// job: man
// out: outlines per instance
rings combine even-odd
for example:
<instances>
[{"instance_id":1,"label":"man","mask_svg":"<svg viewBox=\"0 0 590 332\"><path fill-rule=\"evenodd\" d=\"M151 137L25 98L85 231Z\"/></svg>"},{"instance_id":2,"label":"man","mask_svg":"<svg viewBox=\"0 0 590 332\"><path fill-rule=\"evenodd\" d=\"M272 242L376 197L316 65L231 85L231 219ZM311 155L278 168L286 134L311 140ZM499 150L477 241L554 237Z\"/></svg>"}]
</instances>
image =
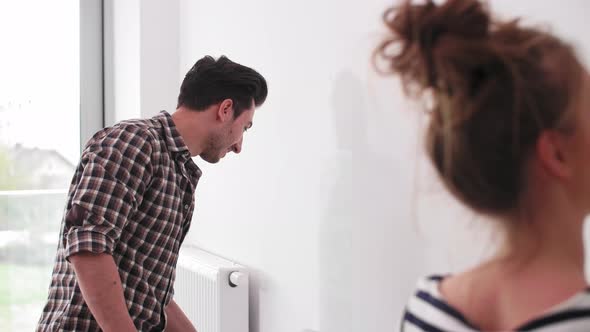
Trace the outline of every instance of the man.
<instances>
[{"instance_id":1,"label":"man","mask_svg":"<svg viewBox=\"0 0 590 332\"><path fill-rule=\"evenodd\" d=\"M267 95L266 81L258 72L222 57L216 60L209 56L199 60L187 74L181 86L177 109L172 115L164 112L150 119L124 121L96 133L86 145L70 187L48 299L36 331L183 331L197 331L173 299L173 285L179 249L190 225L194 206L194 191L202 172L190 157L197 156L210 163L216 163L229 152L239 153L242 149L243 133L251 127L255 108L263 104Z\"/></svg>"}]
</instances>

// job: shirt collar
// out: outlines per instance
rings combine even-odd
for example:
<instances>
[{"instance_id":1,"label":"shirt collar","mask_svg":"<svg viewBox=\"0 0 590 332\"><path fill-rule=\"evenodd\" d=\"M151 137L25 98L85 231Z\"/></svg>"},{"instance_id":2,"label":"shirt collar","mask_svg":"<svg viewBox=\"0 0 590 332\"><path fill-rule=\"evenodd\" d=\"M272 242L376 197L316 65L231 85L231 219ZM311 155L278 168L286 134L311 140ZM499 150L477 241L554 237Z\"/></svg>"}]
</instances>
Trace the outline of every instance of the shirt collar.
<instances>
[{"instance_id":1,"label":"shirt collar","mask_svg":"<svg viewBox=\"0 0 590 332\"><path fill-rule=\"evenodd\" d=\"M184 140L178 131L174 122L170 114L165 111L161 111L158 115L153 118L158 120L163 128L166 144L170 152L180 153L190 158L190 152Z\"/></svg>"},{"instance_id":2,"label":"shirt collar","mask_svg":"<svg viewBox=\"0 0 590 332\"><path fill-rule=\"evenodd\" d=\"M163 129L165 142L169 150L175 154L176 154L176 160L188 166L188 168L192 170L191 175L195 177L198 180L202 175L202 171L193 161L189 150L177 129L170 114L166 111L162 111L153 118L159 122Z\"/></svg>"}]
</instances>

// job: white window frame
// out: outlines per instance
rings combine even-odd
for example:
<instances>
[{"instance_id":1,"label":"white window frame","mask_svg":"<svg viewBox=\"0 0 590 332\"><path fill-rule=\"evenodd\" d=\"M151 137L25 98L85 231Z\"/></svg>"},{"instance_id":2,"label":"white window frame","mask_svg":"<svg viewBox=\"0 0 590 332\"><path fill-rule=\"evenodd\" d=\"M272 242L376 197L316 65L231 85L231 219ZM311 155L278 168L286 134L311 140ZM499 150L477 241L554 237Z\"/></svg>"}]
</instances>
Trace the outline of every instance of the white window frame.
<instances>
[{"instance_id":1,"label":"white window frame","mask_svg":"<svg viewBox=\"0 0 590 332\"><path fill-rule=\"evenodd\" d=\"M105 120L104 103L104 5L103 0L79 0L80 6L80 143L80 151L95 132L104 127Z\"/></svg>"}]
</instances>

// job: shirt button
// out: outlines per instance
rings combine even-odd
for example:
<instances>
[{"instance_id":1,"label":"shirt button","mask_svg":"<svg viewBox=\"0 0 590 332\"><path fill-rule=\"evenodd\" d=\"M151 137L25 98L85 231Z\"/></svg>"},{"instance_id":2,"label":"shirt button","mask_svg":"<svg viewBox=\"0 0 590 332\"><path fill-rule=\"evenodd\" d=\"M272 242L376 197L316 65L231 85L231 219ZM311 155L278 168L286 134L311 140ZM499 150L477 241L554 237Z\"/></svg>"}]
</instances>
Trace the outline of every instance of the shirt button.
<instances>
[{"instance_id":1,"label":"shirt button","mask_svg":"<svg viewBox=\"0 0 590 332\"><path fill-rule=\"evenodd\" d=\"M184 208L188 210L190 206L187 204L186 205L185 203Z\"/></svg>"}]
</instances>

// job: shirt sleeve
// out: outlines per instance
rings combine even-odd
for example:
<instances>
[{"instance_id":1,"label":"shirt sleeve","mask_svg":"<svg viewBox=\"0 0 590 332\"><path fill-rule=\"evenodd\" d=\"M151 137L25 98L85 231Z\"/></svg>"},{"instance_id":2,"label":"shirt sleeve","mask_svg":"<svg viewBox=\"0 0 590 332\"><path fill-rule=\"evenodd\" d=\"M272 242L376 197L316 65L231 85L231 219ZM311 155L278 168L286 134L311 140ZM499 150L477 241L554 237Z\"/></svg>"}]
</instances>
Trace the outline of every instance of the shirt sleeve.
<instances>
[{"instance_id":1,"label":"shirt sleeve","mask_svg":"<svg viewBox=\"0 0 590 332\"><path fill-rule=\"evenodd\" d=\"M129 218L141 203L143 195L153 173L152 160L153 147L151 136L142 129L113 127L107 132L92 139L82 154L81 160L70 191L70 197L64 220L64 247L66 260L75 253L83 251L112 254L115 246Z\"/></svg>"}]
</instances>

